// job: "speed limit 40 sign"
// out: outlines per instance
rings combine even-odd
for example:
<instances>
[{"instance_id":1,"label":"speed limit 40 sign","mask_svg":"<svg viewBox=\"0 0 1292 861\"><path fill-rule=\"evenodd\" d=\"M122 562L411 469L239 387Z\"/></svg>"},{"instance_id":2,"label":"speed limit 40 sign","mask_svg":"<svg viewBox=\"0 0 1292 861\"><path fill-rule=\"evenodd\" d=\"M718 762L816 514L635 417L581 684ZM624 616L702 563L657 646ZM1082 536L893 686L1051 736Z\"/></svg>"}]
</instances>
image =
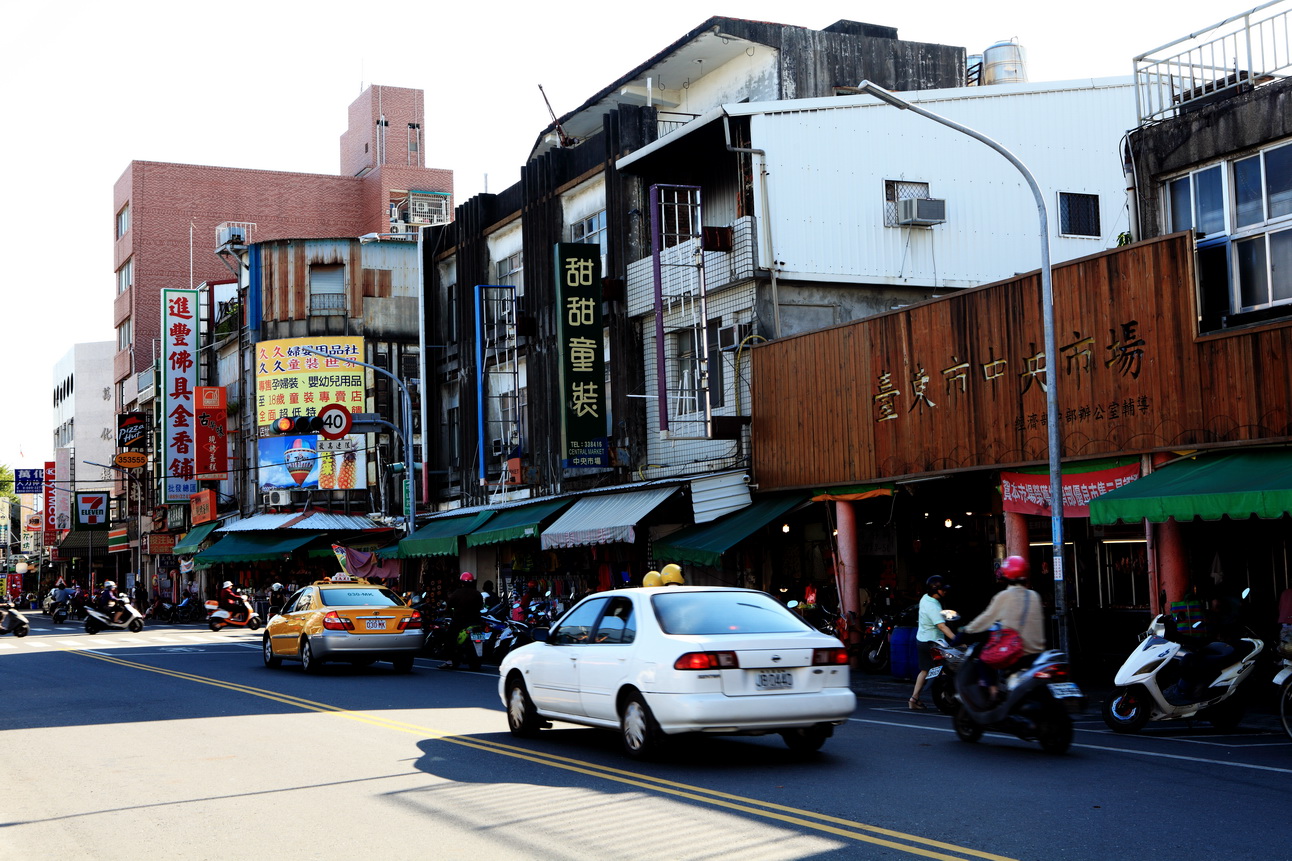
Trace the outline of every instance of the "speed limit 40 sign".
<instances>
[{"instance_id":1,"label":"speed limit 40 sign","mask_svg":"<svg viewBox=\"0 0 1292 861\"><path fill-rule=\"evenodd\" d=\"M329 440L337 440L347 435L350 431L352 423L351 413L345 405L337 403L332 403L323 407L318 411L317 416L321 423L320 435Z\"/></svg>"}]
</instances>

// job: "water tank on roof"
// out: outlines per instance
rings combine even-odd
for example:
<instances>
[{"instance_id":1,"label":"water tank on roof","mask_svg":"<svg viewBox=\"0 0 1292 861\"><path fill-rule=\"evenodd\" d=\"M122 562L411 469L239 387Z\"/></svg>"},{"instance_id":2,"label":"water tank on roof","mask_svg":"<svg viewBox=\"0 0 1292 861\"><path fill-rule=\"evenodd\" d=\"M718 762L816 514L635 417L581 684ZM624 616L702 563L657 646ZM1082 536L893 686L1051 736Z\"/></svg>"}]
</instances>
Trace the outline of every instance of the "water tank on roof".
<instances>
[{"instance_id":1,"label":"water tank on roof","mask_svg":"<svg viewBox=\"0 0 1292 861\"><path fill-rule=\"evenodd\" d=\"M983 85L1026 82L1028 80L1026 66L1026 51L1015 38L1010 40L997 42L990 46L984 51L981 81Z\"/></svg>"}]
</instances>

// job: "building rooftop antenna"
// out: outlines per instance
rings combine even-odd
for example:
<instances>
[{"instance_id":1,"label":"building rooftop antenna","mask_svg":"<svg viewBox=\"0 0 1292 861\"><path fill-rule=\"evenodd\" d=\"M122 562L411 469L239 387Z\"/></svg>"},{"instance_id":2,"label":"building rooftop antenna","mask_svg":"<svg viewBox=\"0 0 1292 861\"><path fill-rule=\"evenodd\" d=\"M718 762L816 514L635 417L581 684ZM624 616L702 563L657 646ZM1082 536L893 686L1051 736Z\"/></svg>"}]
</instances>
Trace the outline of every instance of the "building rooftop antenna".
<instances>
[{"instance_id":1,"label":"building rooftop antenna","mask_svg":"<svg viewBox=\"0 0 1292 861\"><path fill-rule=\"evenodd\" d=\"M566 133L556 116L541 84L538 87L546 105L552 120L553 125L558 134L561 147L570 147L580 142Z\"/></svg>"}]
</instances>

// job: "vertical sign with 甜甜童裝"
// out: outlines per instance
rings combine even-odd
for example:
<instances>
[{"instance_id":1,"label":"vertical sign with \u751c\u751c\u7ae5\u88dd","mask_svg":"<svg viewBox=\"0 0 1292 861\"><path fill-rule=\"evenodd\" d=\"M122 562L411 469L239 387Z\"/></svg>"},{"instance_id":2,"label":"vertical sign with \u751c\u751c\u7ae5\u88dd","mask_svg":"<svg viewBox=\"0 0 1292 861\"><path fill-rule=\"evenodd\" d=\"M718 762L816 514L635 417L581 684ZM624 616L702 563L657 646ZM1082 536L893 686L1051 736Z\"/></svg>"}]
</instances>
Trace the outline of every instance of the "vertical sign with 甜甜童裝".
<instances>
[{"instance_id":1,"label":"vertical sign with \u751c\u751c\u7ae5\u88dd","mask_svg":"<svg viewBox=\"0 0 1292 861\"><path fill-rule=\"evenodd\" d=\"M557 294L563 441L562 468L601 468L608 466L603 329L601 306L600 249L596 244L573 243L557 243L555 256Z\"/></svg>"},{"instance_id":2,"label":"vertical sign with \u751c\u751c\u7ae5\u88dd","mask_svg":"<svg viewBox=\"0 0 1292 861\"><path fill-rule=\"evenodd\" d=\"M200 354L199 323L199 291L184 289L162 289L162 350L163 450L160 460L164 474L162 504L184 503L199 489L196 477L195 396L198 379L198 361Z\"/></svg>"}]
</instances>

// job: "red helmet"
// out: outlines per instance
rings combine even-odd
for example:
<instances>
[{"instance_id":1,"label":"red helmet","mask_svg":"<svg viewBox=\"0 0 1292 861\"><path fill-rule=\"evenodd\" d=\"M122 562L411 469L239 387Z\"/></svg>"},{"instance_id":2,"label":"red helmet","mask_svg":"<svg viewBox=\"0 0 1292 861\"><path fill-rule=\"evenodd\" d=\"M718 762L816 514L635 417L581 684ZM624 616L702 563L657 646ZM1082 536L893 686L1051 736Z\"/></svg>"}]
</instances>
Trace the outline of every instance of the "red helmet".
<instances>
[{"instance_id":1,"label":"red helmet","mask_svg":"<svg viewBox=\"0 0 1292 861\"><path fill-rule=\"evenodd\" d=\"M474 574L470 572L464 571L460 576L460 580L463 582L474 582L476 578Z\"/></svg>"},{"instance_id":2,"label":"red helmet","mask_svg":"<svg viewBox=\"0 0 1292 861\"><path fill-rule=\"evenodd\" d=\"M1008 557L1000 563L997 573L998 578L1011 582L1019 582L1027 579L1029 572L1029 563L1025 558L1016 555Z\"/></svg>"}]
</instances>

